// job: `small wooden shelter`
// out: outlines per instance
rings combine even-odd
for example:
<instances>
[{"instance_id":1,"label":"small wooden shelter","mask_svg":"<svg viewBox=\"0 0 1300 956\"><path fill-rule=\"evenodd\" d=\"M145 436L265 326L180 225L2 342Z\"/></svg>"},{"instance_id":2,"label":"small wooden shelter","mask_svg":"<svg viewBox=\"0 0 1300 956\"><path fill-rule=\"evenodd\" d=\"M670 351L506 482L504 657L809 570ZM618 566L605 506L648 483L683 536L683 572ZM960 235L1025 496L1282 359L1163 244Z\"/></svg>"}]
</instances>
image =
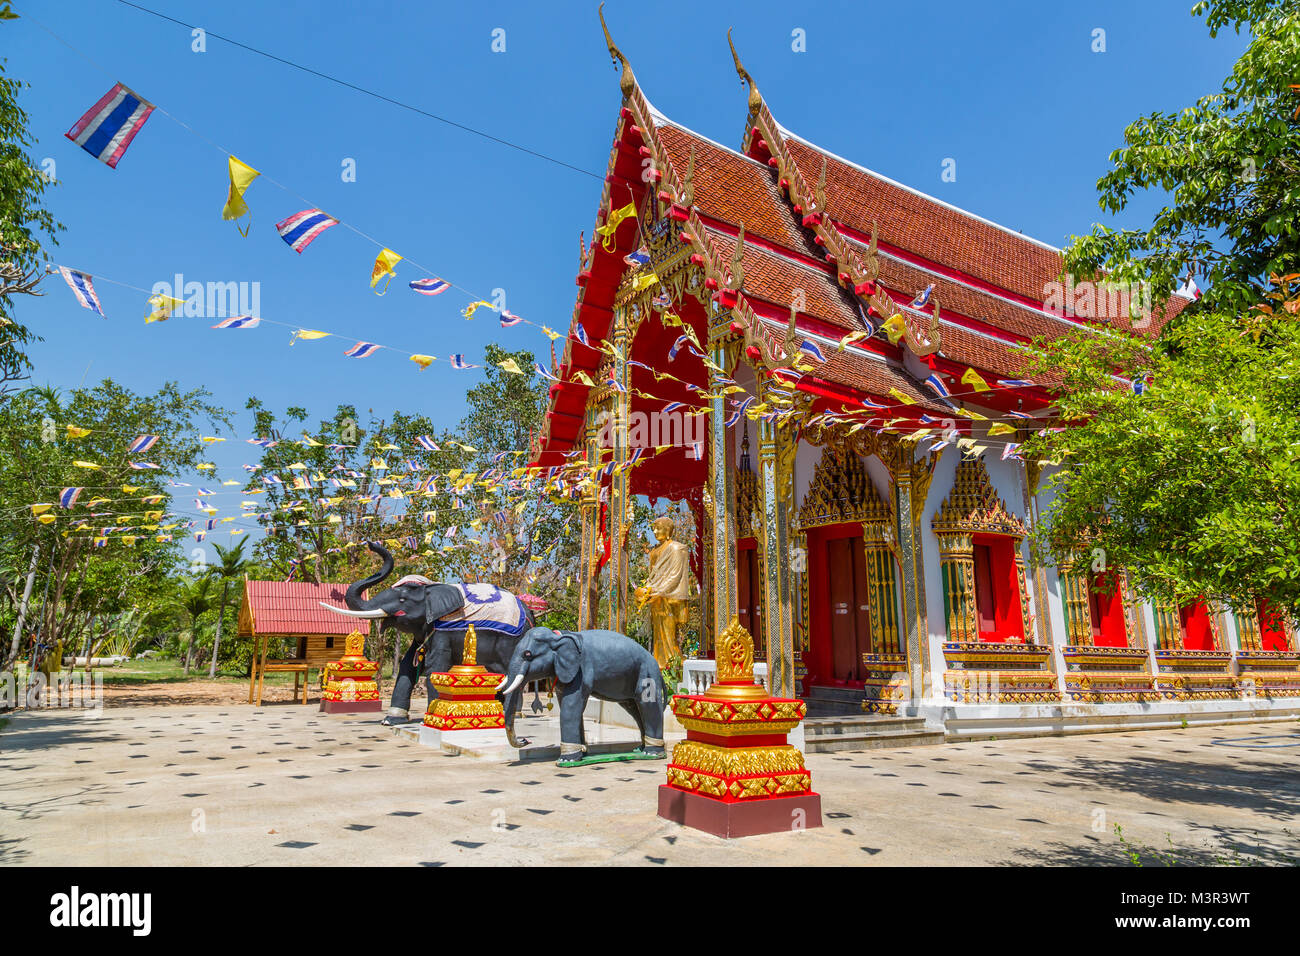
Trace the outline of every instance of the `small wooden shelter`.
<instances>
[{"instance_id":1,"label":"small wooden shelter","mask_svg":"<svg viewBox=\"0 0 1300 956\"><path fill-rule=\"evenodd\" d=\"M291 671L295 674L294 694L296 699L301 676L302 702L307 703L308 673L311 669L322 670L327 663L343 657L346 636L357 629L365 629L367 623L329 611L319 604L323 601L344 608L345 584L329 583L252 581L245 579L239 616L239 637L252 637L254 650L250 677L249 702L261 704L264 674L268 672ZM291 658L267 660L267 649L271 638L287 638L296 640L295 656Z\"/></svg>"}]
</instances>

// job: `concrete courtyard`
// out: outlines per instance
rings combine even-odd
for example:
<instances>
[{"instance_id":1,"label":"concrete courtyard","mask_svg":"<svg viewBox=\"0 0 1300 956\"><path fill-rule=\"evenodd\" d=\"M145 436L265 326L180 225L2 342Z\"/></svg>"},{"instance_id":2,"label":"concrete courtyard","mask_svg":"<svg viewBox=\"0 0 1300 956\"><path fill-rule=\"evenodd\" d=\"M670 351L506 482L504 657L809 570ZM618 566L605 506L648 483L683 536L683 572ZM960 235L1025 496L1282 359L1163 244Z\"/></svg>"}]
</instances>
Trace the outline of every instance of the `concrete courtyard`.
<instances>
[{"instance_id":1,"label":"concrete courtyard","mask_svg":"<svg viewBox=\"0 0 1300 956\"><path fill-rule=\"evenodd\" d=\"M664 762L633 762L561 770L552 763L500 762L444 754L400 738L368 716L325 717L312 706L110 706L102 711L18 712L0 732L0 863L11 865L802 865L1132 865L1131 852L1152 864L1156 851L1183 865L1237 862L1294 863L1300 855L1300 728L1296 722L952 744L904 749L809 755L807 763L823 802L824 828L726 841L657 818L655 789L664 779Z\"/></svg>"}]
</instances>

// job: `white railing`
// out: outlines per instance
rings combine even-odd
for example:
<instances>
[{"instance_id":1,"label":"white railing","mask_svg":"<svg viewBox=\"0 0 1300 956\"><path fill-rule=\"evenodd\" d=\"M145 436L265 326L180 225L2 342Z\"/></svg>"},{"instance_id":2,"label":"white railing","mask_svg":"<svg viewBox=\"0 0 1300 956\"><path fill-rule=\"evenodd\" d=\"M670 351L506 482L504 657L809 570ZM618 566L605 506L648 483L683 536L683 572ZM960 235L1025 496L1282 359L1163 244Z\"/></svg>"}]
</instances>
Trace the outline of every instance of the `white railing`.
<instances>
[{"instance_id":1,"label":"white railing","mask_svg":"<svg viewBox=\"0 0 1300 956\"><path fill-rule=\"evenodd\" d=\"M677 692L693 695L702 694L717 678L716 661L712 659L686 659L683 663L683 677ZM767 666L765 662L755 662L754 667L755 684L766 686Z\"/></svg>"}]
</instances>

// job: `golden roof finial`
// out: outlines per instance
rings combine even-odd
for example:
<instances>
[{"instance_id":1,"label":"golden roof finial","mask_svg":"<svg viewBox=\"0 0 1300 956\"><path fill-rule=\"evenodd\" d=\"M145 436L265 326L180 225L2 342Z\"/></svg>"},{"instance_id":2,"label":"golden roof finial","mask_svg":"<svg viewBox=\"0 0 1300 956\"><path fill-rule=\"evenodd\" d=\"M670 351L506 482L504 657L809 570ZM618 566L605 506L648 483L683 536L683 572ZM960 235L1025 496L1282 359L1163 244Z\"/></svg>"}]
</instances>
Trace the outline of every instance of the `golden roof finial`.
<instances>
[{"instance_id":1,"label":"golden roof finial","mask_svg":"<svg viewBox=\"0 0 1300 956\"><path fill-rule=\"evenodd\" d=\"M731 289L740 289L743 284L744 277L743 260L745 240L745 229L743 221L740 225L736 244L730 266L731 284Z\"/></svg>"},{"instance_id":2,"label":"golden roof finial","mask_svg":"<svg viewBox=\"0 0 1300 956\"><path fill-rule=\"evenodd\" d=\"M751 114L756 114L762 104L762 98L752 77L745 69L741 63L731 37L731 27L727 33L728 40L736 70L740 78L749 88L748 106Z\"/></svg>"},{"instance_id":3,"label":"golden roof finial","mask_svg":"<svg viewBox=\"0 0 1300 956\"><path fill-rule=\"evenodd\" d=\"M620 88L625 98L630 97L636 84L633 72L629 62L614 43L603 17L603 1L598 8L598 13L610 55L614 63L622 63L622 71L620 79Z\"/></svg>"}]
</instances>

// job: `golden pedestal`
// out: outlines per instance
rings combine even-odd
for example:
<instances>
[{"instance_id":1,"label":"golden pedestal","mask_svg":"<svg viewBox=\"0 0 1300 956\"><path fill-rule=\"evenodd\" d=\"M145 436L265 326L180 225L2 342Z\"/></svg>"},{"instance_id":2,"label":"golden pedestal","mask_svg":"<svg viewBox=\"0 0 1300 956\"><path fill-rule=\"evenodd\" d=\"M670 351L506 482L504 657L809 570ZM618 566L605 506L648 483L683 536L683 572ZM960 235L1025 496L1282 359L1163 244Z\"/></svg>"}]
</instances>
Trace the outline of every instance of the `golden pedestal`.
<instances>
[{"instance_id":1,"label":"golden pedestal","mask_svg":"<svg viewBox=\"0 0 1300 956\"><path fill-rule=\"evenodd\" d=\"M675 695L671 709L687 732L687 739L674 746L665 784L659 788L659 816L726 838L822 826L820 796L812 791L810 775L800 751L787 743L787 734L796 728L807 712L801 700L773 697L753 682L753 642L735 617L717 643L718 680L701 695Z\"/></svg>"},{"instance_id":2,"label":"golden pedestal","mask_svg":"<svg viewBox=\"0 0 1300 956\"><path fill-rule=\"evenodd\" d=\"M476 635L471 624L466 635L462 665L454 665L449 672L431 674L430 679L438 694L438 698L430 702L423 720L423 726L445 731L505 728L505 717L502 704L495 696L503 676L490 672L476 662Z\"/></svg>"},{"instance_id":3,"label":"golden pedestal","mask_svg":"<svg viewBox=\"0 0 1300 956\"><path fill-rule=\"evenodd\" d=\"M326 713L345 713L374 712L382 709L377 680L379 665L366 659L364 655L364 635L355 630L345 638L345 654L340 660L327 663L321 676L322 692L320 711Z\"/></svg>"}]
</instances>

